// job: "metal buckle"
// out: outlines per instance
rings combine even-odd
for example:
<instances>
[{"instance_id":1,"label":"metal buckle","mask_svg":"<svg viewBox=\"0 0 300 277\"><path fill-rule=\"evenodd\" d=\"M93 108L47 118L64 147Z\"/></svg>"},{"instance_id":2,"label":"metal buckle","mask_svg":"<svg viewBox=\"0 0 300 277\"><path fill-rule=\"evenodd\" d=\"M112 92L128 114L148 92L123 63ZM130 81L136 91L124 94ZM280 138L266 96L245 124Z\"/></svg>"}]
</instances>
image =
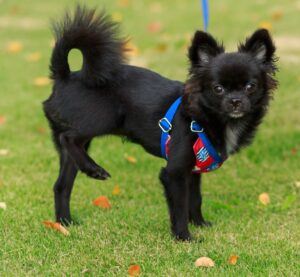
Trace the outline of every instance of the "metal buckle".
<instances>
[{"instance_id":1,"label":"metal buckle","mask_svg":"<svg viewBox=\"0 0 300 277\"><path fill-rule=\"evenodd\" d=\"M159 126L164 133L168 133L172 128L172 125L167 118L163 117L165 118L160 119L158 123ZM168 126L164 126L164 124L166 125Z\"/></svg>"},{"instance_id":2,"label":"metal buckle","mask_svg":"<svg viewBox=\"0 0 300 277\"><path fill-rule=\"evenodd\" d=\"M197 124L197 122L196 121L192 121L190 126L190 130L193 132L198 133L200 133L204 131L204 130L202 127L199 131L196 126L195 128L195 124Z\"/></svg>"}]
</instances>

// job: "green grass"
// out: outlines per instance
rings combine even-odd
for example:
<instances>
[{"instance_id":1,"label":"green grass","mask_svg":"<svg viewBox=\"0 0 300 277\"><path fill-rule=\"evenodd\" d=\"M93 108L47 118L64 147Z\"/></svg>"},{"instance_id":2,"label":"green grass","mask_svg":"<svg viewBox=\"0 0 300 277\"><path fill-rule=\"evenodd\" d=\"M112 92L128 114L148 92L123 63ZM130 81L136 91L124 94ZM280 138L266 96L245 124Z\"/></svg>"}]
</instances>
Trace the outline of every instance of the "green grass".
<instances>
[{"instance_id":1,"label":"green grass","mask_svg":"<svg viewBox=\"0 0 300 277\"><path fill-rule=\"evenodd\" d=\"M83 274L94 276L126 276L129 265L135 263L140 265L144 276L299 276L300 228L299 189L295 185L295 181L300 181L300 96L299 1L211 1L211 20L210 31L232 49L236 42L248 35L263 21L271 22L275 39L278 43L278 54L281 58L279 78L280 86L276 92L270 110L252 146L232 158L219 170L203 177L204 211L206 218L214 222L214 226L209 229L190 228L195 240L190 243L177 243L170 236L167 209L157 174L164 162L147 154L138 146L127 143L123 144L120 139L109 137L97 140L93 143L91 155L112 174L113 178L106 182L98 182L81 175L77 178L71 202L73 215L80 224L69 228L71 236L65 237L44 227L41 221L53 219L53 203L52 186L57 176L58 168L57 156L52 145L46 121L42 112L41 103L50 93L50 86L37 87L32 84L36 77L47 76L52 37L49 27L49 18L57 18L66 6L72 7L74 1L0 0L0 85L0 115L7 117L6 123L0 127L0 149L9 149L9 155L0 157L0 202L6 202L7 210L0 210L0 276L77 276ZM194 30L202 27L202 23L198 1L167 0L161 1L161 11L156 13L148 11L153 0L132 0L127 8L120 7L117 1L108 0L98 1L84 1L92 5L105 6L110 13L119 12L123 15L122 28L124 34L129 34L139 48L142 60L150 68L171 78L185 80L187 73L185 38L190 37ZM92 206L92 200L98 195L107 195L114 206L108 212ZM194 268L194 261L201 256L208 256L216 262L215 268L206 269ZM10 41L20 41L24 47L20 53L10 55L4 50ZM160 21L164 29L158 34L148 33L146 26L153 21ZM26 62L25 55L36 51L42 54L41 60L36 63ZM263 192L269 193L272 203L266 207L259 203L258 195ZM240 257L236 266L228 265L227 260L232 253ZM124 158L125 153L137 157L138 161L136 165L129 164ZM122 193L118 196L110 195L115 184L119 184ZM154 49L160 42L167 45L166 51L162 53ZM275 21L272 17L279 10L283 17ZM79 57L75 55L71 63L78 66Z\"/></svg>"}]
</instances>

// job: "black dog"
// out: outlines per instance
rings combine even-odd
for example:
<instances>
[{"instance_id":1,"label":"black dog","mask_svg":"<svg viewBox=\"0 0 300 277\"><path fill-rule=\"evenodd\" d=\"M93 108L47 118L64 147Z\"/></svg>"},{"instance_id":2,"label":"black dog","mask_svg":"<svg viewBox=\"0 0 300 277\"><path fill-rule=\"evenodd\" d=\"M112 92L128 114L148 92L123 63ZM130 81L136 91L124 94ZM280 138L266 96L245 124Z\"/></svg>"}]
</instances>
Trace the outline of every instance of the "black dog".
<instances>
[{"instance_id":1,"label":"black dog","mask_svg":"<svg viewBox=\"0 0 300 277\"><path fill-rule=\"evenodd\" d=\"M186 83L167 79L147 69L126 65L124 55L124 41L118 37L117 26L109 20L105 14L97 15L94 10L78 7L73 18L68 13L62 22L54 25L56 40L50 67L54 81L53 93L44 103L44 110L53 132L53 138L60 157L60 172L54 187L56 220L68 225L71 221L69 203L74 180L78 170L95 179L104 180L110 177L109 173L95 162L87 153L90 142L95 137L110 134L126 137L130 140L143 146L146 151L161 158L160 143L161 132L158 123L170 106L181 95L182 101L173 122L172 137L167 165L160 171L160 179L163 185L170 213L172 232L177 239L187 240L191 238L188 228L189 221L199 226L209 225L202 216L201 209L200 175L192 174L195 158L192 147L197 135L191 132L190 127L191 118L202 124L207 135L217 151L223 156L231 155L250 143L258 126L266 112L272 92L276 87L277 83L273 77L276 70L274 53L275 48L267 30L258 30L239 47L238 52L232 53L224 53L224 48L209 34L199 31L195 33L189 52L190 66L190 76ZM68 52L74 48L80 49L83 55L83 66L80 72L71 72L68 63Z\"/></svg>"}]
</instances>

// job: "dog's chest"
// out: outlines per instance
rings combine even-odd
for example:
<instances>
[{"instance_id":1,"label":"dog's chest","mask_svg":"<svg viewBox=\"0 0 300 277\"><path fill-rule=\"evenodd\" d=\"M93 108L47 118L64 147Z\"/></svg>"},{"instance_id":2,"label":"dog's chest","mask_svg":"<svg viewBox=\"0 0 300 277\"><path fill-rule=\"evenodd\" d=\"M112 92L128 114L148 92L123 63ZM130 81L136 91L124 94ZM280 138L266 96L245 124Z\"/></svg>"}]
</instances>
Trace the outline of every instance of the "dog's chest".
<instances>
[{"instance_id":1,"label":"dog's chest","mask_svg":"<svg viewBox=\"0 0 300 277\"><path fill-rule=\"evenodd\" d=\"M226 127L225 132L225 143L226 151L227 155L229 155L236 151L238 149L239 143L240 138L244 130L244 126L245 127L243 124L233 125L228 124Z\"/></svg>"}]
</instances>

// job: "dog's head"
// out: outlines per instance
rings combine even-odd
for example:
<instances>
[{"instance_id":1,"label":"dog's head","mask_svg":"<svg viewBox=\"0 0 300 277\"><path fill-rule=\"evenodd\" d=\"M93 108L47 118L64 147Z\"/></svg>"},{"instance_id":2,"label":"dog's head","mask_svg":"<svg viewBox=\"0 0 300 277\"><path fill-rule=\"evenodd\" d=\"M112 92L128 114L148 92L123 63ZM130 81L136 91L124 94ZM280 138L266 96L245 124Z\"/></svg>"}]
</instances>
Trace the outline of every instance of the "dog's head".
<instances>
[{"instance_id":1,"label":"dog's head","mask_svg":"<svg viewBox=\"0 0 300 277\"><path fill-rule=\"evenodd\" d=\"M189 52L189 58L191 63L190 74L190 78L186 85L186 95L188 102L190 112L196 116L201 107L204 107L219 115L226 120L234 120L245 116L255 112L259 107L267 108L270 96L270 92L276 87L276 82L272 77L276 69L274 53L275 47L267 30L261 29L255 32L250 38L246 39L245 43L240 45L237 52L229 53L225 53L223 46L219 44L212 36L204 32L198 31L195 34Z\"/></svg>"}]
</instances>

